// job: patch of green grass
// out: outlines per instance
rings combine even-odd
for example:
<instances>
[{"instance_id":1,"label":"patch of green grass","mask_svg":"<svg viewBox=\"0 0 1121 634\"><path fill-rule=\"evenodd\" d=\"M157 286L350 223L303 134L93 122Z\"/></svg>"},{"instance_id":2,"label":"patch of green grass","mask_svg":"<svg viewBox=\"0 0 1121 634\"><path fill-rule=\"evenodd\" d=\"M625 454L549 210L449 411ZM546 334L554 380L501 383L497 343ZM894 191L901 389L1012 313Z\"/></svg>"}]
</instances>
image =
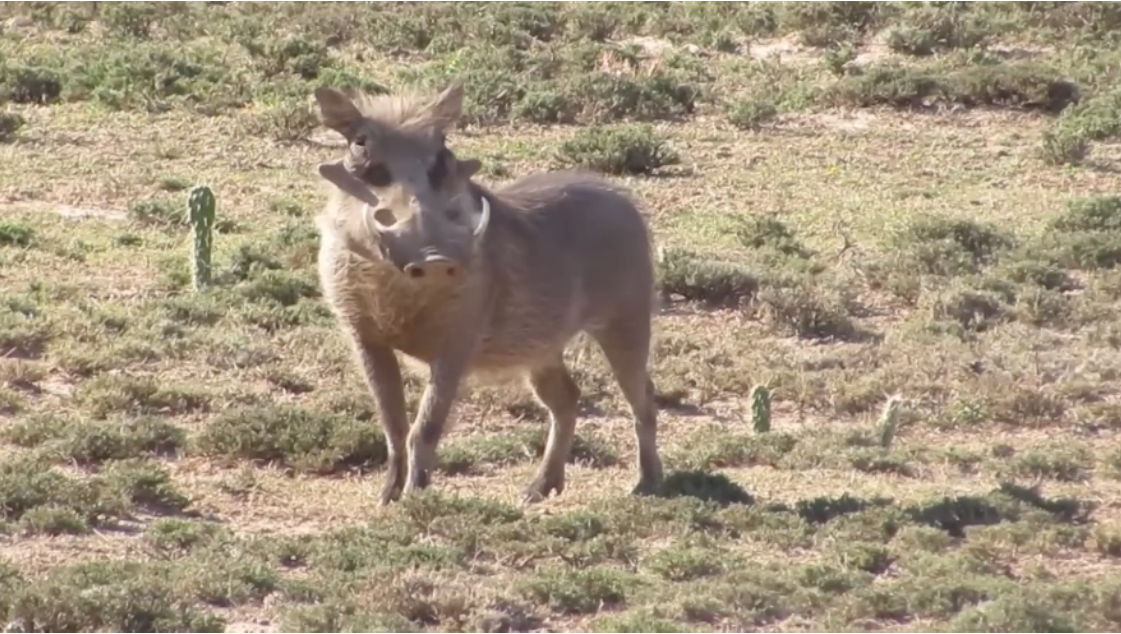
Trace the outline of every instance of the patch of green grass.
<instances>
[{"instance_id":1,"label":"patch of green grass","mask_svg":"<svg viewBox=\"0 0 1121 634\"><path fill-rule=\"evenodd\" d=\"M1040 150L1040 155L1045 162L1052 165L1082 165L1090 155L1090 142L1083 134L1067 129L1052 130L1045 131L1041 137Z\"/></svg>"},{"instance_id":2,"label":"patch of green grass","mask_svg":"<svg viewBox=\"0 0 1121 634\"><path fill-rule=\"evenodd\" d=\"M182 446L185 436L183 430L162 419L150 416L141 418L106 421L88 421L52 416L34 416L17 421L3 431L3 438L22 447L38 447L53 458L85 465L148 455L161 455L175 452Z\"/></svg>"},{"instance_id":3,"label":"patch of green grass","mask_svg":"<svg viewBox=\"0 0 1121 634\"><path fill-rule=\"evenodd\" d=\"M730 565L735 565L735 560L726 554L711 548L672 546L654 553L644 559L644 564L652 571L667 581L676 582L686 581L719 575Z\"/></svg>"},{"instance_id":4,"label":"patch of green grass","mask_svg":"<svg viewBox=\"0 0 1121 634\"><path fill-rule=\"evenodd\" d=\"M1103 466L1109 476L1116 479L1121 479L1121 448L1110 452L1103 460Z\"/></svg>"},{"instance_id":5,"label":"patch of green grass","mask_svg":"<svg viewBox=\"0 0 1121 634\"><path fill-rule=\"evenodd\" d=\"M894 51L915 56L925 56L954 49L968 49L981 45L991 36L990 25L983 23L974 12L961 11L952 6L924 7L917 10L908 12L903 23L889 31L886 44Z\"/></svg>"},{"instance_id":6,"label":"patch of green grass","mask_svg":"<svg viewBox=\"0 0 1121 634\"><path fill-rule=\"evenodd\" d=\"M763 100L738 100L726 105L726 115L729 122L737 128L757 131L761 129L763 125L774 119L778 113L777 107L772 102Z\"/></svg>"},{"instance_id":7,"label":"patch of green grass","mask_svg":"<svg viewBox=\"0 0 1121 634\"><path fill-rule=\"evenodd\" d=\"M662 167L679 163L680 157L669 145L665 137L655 132L653 128L644 124L619 124L584 129L562 144L558 153L560 159L567 164L610 174L648 174Z\"/></svg>"},{"instance_id":8,"label":"patch of green grass","mask_svg":"<svg viewBox=\"0 0 1121 634\"><path fill-rule=\"evenodd\" d=\"M601 122L628 119L643 121L677 118L693 114L700 94L699 89L673 72L658 71L639 77L628 76L599 71L595 71L566 80L563 90L571 101L578 104L583 114L582 119L589 122Z\"/></svg>"},{"instance_id":9,"label":"patch of green grass","mask_svg":"<svg viewBox=\"0 0 1121 634\"><path fill-rule=\"evenodd\" d=\"M956 105L969 108L985 106L1013 109L1039 110L1056 114L1077 100L1078 89L1054 69L1034 62L1008 62L1003 64L972 66L948 70L925 70L904 66L885 66L871 68L859 75L844 78L829 88L825 96L827 102L835 105L864 107L887 106L916 109Z\"/></svg>"},{"instance_id":10,"label":"patch of green grass","mask_svg":"<svg viewBox=\"0 0 1121 634\"><path fill-rule=\"evenodd\" d=\"M779 432L762 434L748 434L738 433L722 428L709 428L695 432L683 445L679 455L675 456L671 462L685 468L706 470L718 468L743 467L758 465L778 465L784 455L793 450L798 443L798 439L791 435Z\"/></svg>"},{"instance_id":11,"label":"patch of green grass","mask_svg":"<svg viewBox=\"0 0 1121 634\"><path fill-rule=\"evenodd\" d=\"M687 301L699 301L711 306L738 304L753 299L759 290L760 284L755 274L745 267L736 263L706 257L689 250L672 248L665 250L659 266L659 285L663 295L680 296Z\"/></svg>"},{"instance_id":12,"label":"patch of green grass","mask_svg":"<svg viewBox=\"0 0 1121 634\"><path fill-rule=\"evenodd\" d=\"M18 113L12 112L2 112L0 115L0 142L6 143L14 140L18 131L26 124L26 119Z\"/></svg>"},{"instance_id":13,"label":"patch of green grass","mask_svg":"<svg viewBox=\"0 0 1121 634\"><path fill-rule=\"evenodd\" d=\"M599 566L577 570L558 568L545 568L520 583L518 590L523 596L548 606L551 610L564 614L583 614L595 612L603 608L624 605L628 594L639 584L638 577L617 569Z\"/></svg>"},{"instance_id":14,"label":"patch of green grass","mask_svg":"<svg viewBox=\"0 0 1121 634\"><path fill-rule=\"evenodd\" d=\"M682 624L642 612L637 613L628 611L620 615L607 615L596 618L593 623L596 631L601 632L702 632L707 630L703 629L687 628Z\"/></svg>"},{"instance_id":15,"label":"patch of green grass","mask_svg":"<svg viewBox=\"0 0 1121 634\"><path fill-rule=\"evenodd\" d=\"M179 490L173 482L168 471L158 463L143 459L130 459L110 462L104 472L104 480L133 504L150 512L163 513L179 512L189 505L191 500Z\"/></svg>"},{"instance_id":16,"label":"patch of green grass","mask_svg":"<svg viewBox=\"0 0 1121 634\"><path fill-rule=\"evenodd\" d=\"M195 607L195 597L184 595L164 565L148 563L104 561L60 567L43 578L18 583L6 600L9 626L25 631L85 631L108 630L122 632L150 632L171 631L224 632L225 622L219 615Z\"/></svg>"},{"instance_id":17,"label":"patch of green grass","mask_svg":"<svg viewBox=\"0 0 1121 634\"><path fill-rule=\"evenodd\" d=\"M47 104L55 102L60 98L63 90L63 79L57 70L34 63L39 60L30 60L33 65L26 65L7 63L0 70L0 101L9 101L22 104Z\"/></svg>"},{"instance_id":18,"label":"patch of green grass","mask_svg":"<svg viewBox=\"0 0 1121 634\"><path fill-rule=\"evenodd\" d=\"M23 223L8 222L0 223L0 246L7 246L28 247L33 244L35 237L35 232L33 228Z\"/></svg>"},{"instance_id":19,"label":"patch of green grass","mask_svg":"<svg viewBox=\"0 0 1121 634\"><path fill-rule=\"evenodd\" d=\"M1019 453L1006 467L1012 475L1028 478L1051 478L1059 481L1078 482L1086 480L1093 467L1092 454L1084 447L1064 443Z\"/></svg>"},{"instance_id":20,"label":"patch of green grass","mask_svg":"<svg viewBox=\"0 0 1121 634\"><path fill-rule=\"evenodd\" d=\"M19 525L23 532L29 534L56 535L69 534L80 535L89 532L89 525L85 518L75 509L64 506L44 505L32 507L20 517Z\"/></svg>"},{"instance_id":21,"label":"patch of green grass","mask_svg":"<svg viewBox=\"0 0 1121 634\"><path fill-rule=\"evenodd\" d=\"M79 387L75 396L76 400L91 416L101 419L115 413L143 416L183 414L207 410L210 396L189 388L165 386L153 378L118 375L103 375L83 382Z\"/></svg>"},{"instance_id":22,"label":"patch of green grass","mask_svg":"<svg viewBox=\"0 0 1121 634\"><path fill-rule=\"evenodd\" d=\"M1064 212L1058 215L1049 222L1035 249L1050 261L1059 266L1087 270L1108 269L1115 268L1121 261L1121 198L1113 196L1072 199Z\"/></svg>"},{"instance_id":23,"label":"patch of green grass","mask_svg":"<svg viewBox=\"0 0 1121 634\"><path fill-rule=\"evenodd\" d=\"M1013 237L991 224L962 219L921 215L910 219L890 237L891 249L904 255L905 261L900 267L917 268L920 272L932 275L951 276L975 273L995 263L1000 253L1015 246Z\"/></svg>"},{"instance_id":24,"label":"patch of green grass","mask_svg":"<svg viewBox=\"0 0 1121 634\"><path fill-rule=\"evenodd\" d=\"M366 421L296 406L272 406L274 407L231 410L212 419L197 439L197 449L205 455L268 462L278 462L301 471L324 474L356 469L365 470L380 467L387 460L387 448L380 430Z\"/></svg>"},{"instance_id":25,"label":"patch of green grass","mask_svg":"<svg viewBox=\"0 0 1121 634\"><path fill-rule=\"evenodd\" d=\"M1028 631L1051 632L1081 631L1084 627L1077 616L1067 607L1057 603L1054 598L1045 596L1049 593L1031 589L1027 589L1016 592L1009 592L998 597L990 597L983 604L979 601L960 612L949 622L949 630L959 632L975 632Z\"/></svg>"},{"instance_id":26,"label":"patch of green grass","mask_svg":"<svg viewBox=\"0 0 1121 634\"><path fill-rule=\"evenodd\" d=\"M159 179L157 184L161 190L169 192L178 192L186 190L191 186L191 182L185 178L177 176L167 176Z\"/></svg>"},{"instance_id":27,"label":"patch of green grass","mask_svg":"<svg viewBox=\"0 0 1121 634\"><path fill-rule=\"evenodd\" d=\"M734 504L743 505L750 505L754 503L754 499L748 492L725 476L721 475L712 475L698 470L674 471L667 475L656 495L662 497L672 498L681 497L689 497L723 506Z\"/></svg>"},{"instance_id":28,"label":"patch of green grass","mask_svg":"<svg viewBox=\"0 0 1121 634\"><path fill-rule=\"evenodd\" d=\"M185 202L162 199L153 199L134 202L130 207L128 213L130 219L142 225L166 228L185 226L186 218L186 209Z\"/></svg>"},{"instance_id":29,"label":"patch of green grass","mask_svg":"<svg viewBox=\"0 0 1121 634\"><path fill-rule=\"evenodd\" d=\"M834 288L828 289L823 285L798 284L789 286L764 288L759 295L759 300L764 305L766 318L779 330L805 339L838 340L842 341L858 339L866 335L852 319L848 300L842 289Z\"/></svg>"},{"instance_id":30,"label":"patch of green grass","mask_svg":"<svg viewBox=\"0 0 1121 634\"><path fill-rule=\"evenodd\" d=\"M928 310L933 322L949 323L963 332L983 332L999 324L1012 319L1012 314L1004 297L997 293L988 291L959 286L949 288L940 292L928 294L920 305Z\"/></svg>"},{"instance_id":31,"label":"patch of green grass","mask_svg":"<svg viewBox=\"0 0 1121 634\"><path fill-rule=\"evenodd\" d=\"M1065 213L1053 219L1049 224L1050 229L1059 232L1071 233L1082 232L1121 232L1121 197L1115 196L1103 196L1080 199L1075 199L1070 202Z\"/></svg>"},{"instance_id":32,"label":"patch of green grass","mask_svg":"<svg viewBox=\"0 0 1121 634\"><path fill-rule=\"evenodd\" d=\"M171 554L188 552L198 548L206 547L217 541L228 537L228 532L222 525L211 522L174 518L159 518L149 524L145 530L144 539L148 546L158 552Z\"/></svg>"},{"instance_id":33,"label":"patch of green grass","mask_svg":"<svg viewBox=\"0 0 1121 634\"><path fill-rule=\"evenodd\" d=\"M1108 90L1085 99L1064 111L1057 124L1043 133L1041 140L1041 155L1047 163L1055 165L1079 165L1084 163L1090 154L1091 142L1115 140L1121 133L1121 91L1116 90Z\"/></svg>"},{"instance_id":34,"label":"patch of green grass","mask_svg":"<svg viewBox=\"0 0 1121 634\"><path fill-rule=\"evenodd\" d=\"M786 257L804 259L810 259L814 254L806 248L793 230L780 220L772 217L758 215L740 216L735 231L735 235L739 243L748 248L758 251L769 252L777 257Z\"/></svg>"},{"instance_id":35,"label":"patch of green grass","mask_svg":"<svg viewBox=\"0 0 1121 634\"><path fill-rule=\"evenodd\" d=\"M544 455L548 430L525 427L499 434L478 435L466 441L440 447L440 470L450 475L473 473L481 467L498 467L539 459ZM577 434L574 438L568 461L596 468L606 468L618 464L619 458L615 449L599 438Z\"/></svg>"},{"instance_id":36,"label":"patch of green grass","mask_svg":"<svg viewBox=\"0 0 1121 634\"><path fill-rule=\"evenodd\" d=\"M374 611L352 603L335 601L310 607L301 607L286 611L282 623L285 629L293 631L324 633L356 631L370 632L385 631L405 631L416 626L406 619L397 615Z\"/></svg>"},{"instance_id":37,"label":"patch of green grass","mask_svg":"<svg viewBox=\"0 0 1121 634\"><path fill-rule=\"evenodd\" d=\"M268 138L275 141L289 143L305 141L320 124L318 117L307 104L300 100L291 99L270 106L259 111L247 114L244 119L244 130L247 135Z\"/></svg>"},{"instance_id":38,"label":"patch of green grass","mask_svg":"<svg viewBox=\"0 0 1121 634\"><path fill-rule=\"evenodd\" d=\"M116 489L100 478L85 478L71 477L39 461L29 460L11 460L0 466L0 519L19 521L26 514L40 508L49 509L37 511L30 521L30 527L66 526L75 516L88 524L123 516L129 509L128 500Z\"/></svg>"}]
</instances>

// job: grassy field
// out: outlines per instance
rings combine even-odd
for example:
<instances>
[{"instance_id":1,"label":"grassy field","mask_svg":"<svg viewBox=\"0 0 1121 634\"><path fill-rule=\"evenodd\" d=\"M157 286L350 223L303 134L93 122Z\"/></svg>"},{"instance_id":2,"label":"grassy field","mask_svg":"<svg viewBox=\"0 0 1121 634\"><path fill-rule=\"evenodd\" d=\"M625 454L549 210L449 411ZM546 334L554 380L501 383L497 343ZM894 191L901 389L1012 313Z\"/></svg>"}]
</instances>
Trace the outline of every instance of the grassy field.
<instances>
[{"instance_id":1,"label":"grassy field","mask_svg":"<svg viewBox=\"0 0 1121 634\"><path fill-rule=\"evenodd\" d=\"M0 9L0 566L0 620L8 631L1039 631L1116 631L1121 623L1121 168L1121 8L1112 3L638 3L548 4L5 3ZM377 507L387 453L372 400L318 293L314 215L327 198L315 164L341 156L341 139L317 125L310 91L319 84L384 91L406 86L442 87L454 76L467 82L466 121L449 142L458 155L484 161L483 181L493 186L536 170L576 166L607 172L642 195L664 256L654 366L668 479L661 496L631 497L637 459L629 413L598 351L574 346L569 357L585 401L565 493L528 508L517 504L544 448L546 415L525 390L483 387L464 394L430 490L385 508ZM187 189L206 183L217 194L216 287L198 295L190 289ZM755 431L748 392L761 383L773 391L771 430ZM901 399L895 423L880 421L890 397Z\"/></svg>"}]
</instances>

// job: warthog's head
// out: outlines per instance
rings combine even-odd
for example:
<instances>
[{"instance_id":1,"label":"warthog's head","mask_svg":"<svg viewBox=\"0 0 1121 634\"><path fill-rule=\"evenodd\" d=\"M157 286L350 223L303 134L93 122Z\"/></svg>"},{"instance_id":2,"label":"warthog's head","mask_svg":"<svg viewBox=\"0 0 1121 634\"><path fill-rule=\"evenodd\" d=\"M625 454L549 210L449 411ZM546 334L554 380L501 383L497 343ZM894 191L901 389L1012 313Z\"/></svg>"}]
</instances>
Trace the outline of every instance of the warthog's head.
<instances>
[{"instance_id":1,"label":"warthog's head","mask_svg":"<svg viewBox=\"0 0 1121 634\"><path fill-rule=\"evenodd\" d=\"M476 193L469 180L482 166L476 159L460 160L445 146L445 134L461 115L463 92L458 82L428 101L392 96L372 97L361 92L321 87L314 90L323 123L345 136L350 150L343 159L319 165L319 174L343 193L361 202L362 220L384 257L413 278L455 277L469 265L490 218L490 203Z\"/></svg>"}]
</instances>

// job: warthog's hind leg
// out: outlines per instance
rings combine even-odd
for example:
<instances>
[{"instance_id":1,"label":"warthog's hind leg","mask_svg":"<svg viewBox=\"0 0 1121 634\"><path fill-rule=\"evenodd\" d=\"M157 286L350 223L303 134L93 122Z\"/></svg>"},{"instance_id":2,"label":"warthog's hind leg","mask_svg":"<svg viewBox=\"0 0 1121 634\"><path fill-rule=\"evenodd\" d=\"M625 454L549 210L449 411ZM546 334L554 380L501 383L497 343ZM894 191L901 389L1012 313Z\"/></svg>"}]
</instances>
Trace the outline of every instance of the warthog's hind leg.
<instances>
[{"instance_id":1,"label":"warthog's hind leg","mask_svg":"<svg viewBox=\"0 0 1121 634\"><path fill-rule=\"evenodd\" d=\"M544 367L533 370L529 377L529 382L537 398L550 412L551 425L544 456L533 482L524 491L524 503L533 503L543 500L552 492L559 494L564 490L565 466L570 453L575 429L578 403L580 391L567 369L562 358L559 354L554 362Z\"/></svg>"}]
</instances>

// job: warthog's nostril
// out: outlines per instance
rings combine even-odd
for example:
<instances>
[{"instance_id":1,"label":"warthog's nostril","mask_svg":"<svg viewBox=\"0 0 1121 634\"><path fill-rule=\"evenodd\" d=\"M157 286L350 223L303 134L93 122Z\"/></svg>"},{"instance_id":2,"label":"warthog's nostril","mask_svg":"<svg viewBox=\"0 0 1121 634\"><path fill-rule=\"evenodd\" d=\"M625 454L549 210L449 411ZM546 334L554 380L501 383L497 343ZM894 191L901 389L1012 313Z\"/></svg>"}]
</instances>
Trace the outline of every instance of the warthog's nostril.
<instances>
[{"instance_id":1,"label":"warthog's nostril","mask_svg":"<svg viewBox=\"0 0 1121 634\"><path fill-rule=\"evenodd\" d=\"M410 263L405 266L403 270L412 278L417 279L429 276L440 276L455 277L458 273L458 265L454 262L447 258L441 257L431 257L422 263Z\"/></svg>"}]
</instances>

